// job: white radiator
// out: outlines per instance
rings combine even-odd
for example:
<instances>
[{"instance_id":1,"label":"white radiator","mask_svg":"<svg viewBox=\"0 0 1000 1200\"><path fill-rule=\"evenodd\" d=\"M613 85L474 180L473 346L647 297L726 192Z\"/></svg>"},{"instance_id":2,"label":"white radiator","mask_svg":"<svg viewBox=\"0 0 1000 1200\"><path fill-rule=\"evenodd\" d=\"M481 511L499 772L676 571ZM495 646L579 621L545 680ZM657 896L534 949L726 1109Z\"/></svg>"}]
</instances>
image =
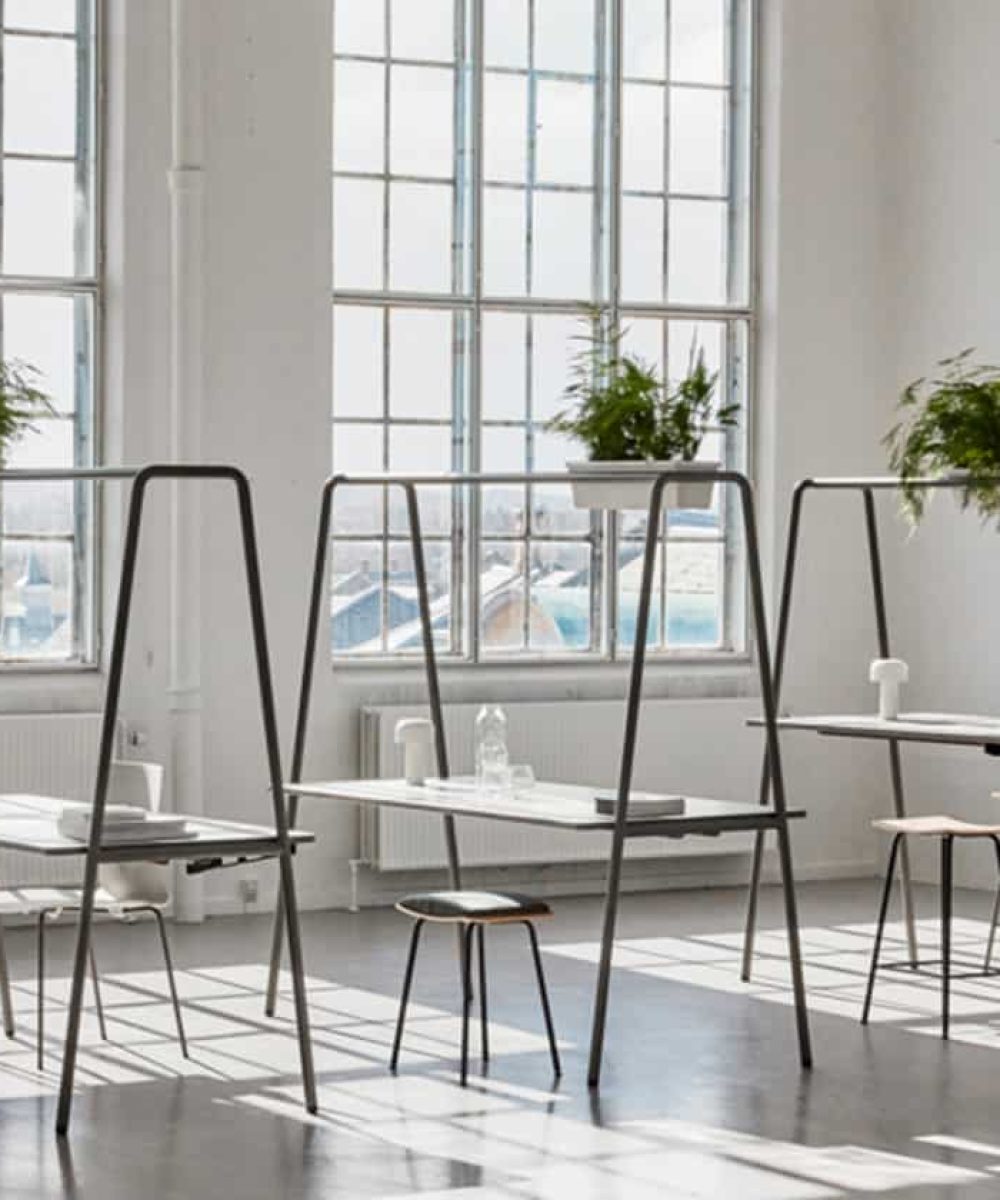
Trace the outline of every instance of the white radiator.
<instances>
[{"instance_id":1,"label":"white radiator","mask_svg":"<svg viewBox=\"0 0 1000 1200\"><path fill-rule=\"evenodd\" d=\"M636 789L694 794L743 801L756 796L761 747L760 731L746 729L746 718L759 713L759 700L649 700L643 704L634 776ZM620 700L506 704L511 762L531 764L537 778L611 788L616 784L624 720L624 702ZM609 835L569 832L504 822L462 818L457 823L461 861L468 866L579 862L604 859L608 855ZM440 816L369 806L361 816L361 856L368 865L380 871L444 867L446 861ZM402 768L392 736L398 718L426 714L419 706L388 706L361 710L361 774L366 777L399 777ZM636 839L627 846L628 858L650 858L683 855L727 855L748 853L751 834L729 834L719 838ZM479 704L445 706L445 721L452 775L472 772L474 723Z\"/></svg>"},{"instance_id":2,"label":"white radiator","mask_svg":"<svg viewBox=\"0 0 1000 1200\"><path fill-rule=\"evenodd\" d=\"M71 713L65 714L0 715L0 792L31 792L84 801L92 800L102 718L100 713ZM0 888L24 885L78 882L82 874L82 862L66 861L18 852L0 851Z\"/></svg>"}]
</instances>

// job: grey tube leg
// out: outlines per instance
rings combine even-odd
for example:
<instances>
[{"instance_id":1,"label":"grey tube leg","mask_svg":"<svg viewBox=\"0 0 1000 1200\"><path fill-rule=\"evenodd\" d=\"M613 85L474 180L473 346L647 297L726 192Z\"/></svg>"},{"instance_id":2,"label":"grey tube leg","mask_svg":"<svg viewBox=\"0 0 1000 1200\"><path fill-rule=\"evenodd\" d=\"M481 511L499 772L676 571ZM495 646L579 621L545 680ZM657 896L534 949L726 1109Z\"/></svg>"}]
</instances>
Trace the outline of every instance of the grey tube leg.
<instances>
[{"instance_id":1,"label":"grey tube leg","mask_svg":"<svg viewBox=\"0 0 1000 1200\"><path fill-rule=\"evenodd\" d=\"M864 1025L868 1023L874 987L887 913L893 887L895 867L898 853L903 834L896 834L892 840L881 898L875 939L860 1024Z\"/></svg>"},{"instance_id":2,"label":"grey tube leg","mask_svg":"<svg viewBox=\"0 0 1000 1200\"><path fill-rule=\"evenodd\" d=\"M473 997L471 983L471 962L472 942L475 926L469 923L463 933L461 965L462 969L461 975L463 992L463 1003L460 1072L461 1087L467 1086L468 1061L469 1024Z\"/></svg>"},{"instance_id":3,"label":"grey tube leg","mask_svg":"<svg viewBox=\"0 0 1000 1200\"><path fill-rule=\"evenodd\" d=\"M480 923L478 927L478 953L479 975L480 1009L481 1043L482 1061L485 1067L489 1060L489 1045L485 953L485 925Z\"/></svg>"},{"instance_id":4,"label":"grey tube leg","mask_svg":"<svg viewBox=\"0 0 1000 1200\"><path fill-rule=\"evenodd\" d=\"M525 922L529 935L540 998L554 1073L557 1078L561 1076L561 1065L541 958L535 928L531 922Z\"/></svg>"},{"instance_id":5,"label":"grey tube leg","mask_svg":"<svg viewBox=\"0 0 1000 1200\"><path fill-rule=\"evenodd\" d=\"M796 1019L801 1065L805 1068L812 1068L811 1042L808 1025L808 1017L795 891L793 875L789 833L786 822L782 822L777 831L780 869L781 873Z\"/></svg>"},{"instance_id":6,"label":"grey tube leg","mask_svg":"<svg viewBox=\"0 0 1000 1200\"><path fill-rule=\"evenodd\" d=\"M950 1003L951 931L952 909L952 880L953 836L944 836L941 843L941 934L942 956L942 1038L947 1039L949 1035Z\"/></svg>"},{"instance_id":7,"label":"grey tube leg","mask_svg":"<svg viewBox=\"0 0 1000 1200\"><path fill-rule=\"evenodd\" d=\"M275 1014L278 994L280 969L283 951L283 941L285 922L285 914L282 890L279 884L273 921L271 949L265 1003L265 1015L272 1018ZM289 829L294 828L297 820L298 796L289 797L287 816Z\"/></svg>"},{"instance_id":8,"label":"grey tube leg","mask_svg":"<svg viewBox=\"0 0 1000 1200\"><path fill-rule=\"evenodd\" d=\"M94 998L100 1033L102 1041L108 1041L107 1032L95 955L92 943L89 952L89 961Z\"/></svg>"},{"instance_id":9,"label":"grey tube leg","mask_svg":"<svg viewBox=\"0 0 1000 1200\"><path fill-rule=\"evenodd\" d=\"M991 962L998 921L1000 917L1000 881L998 886L993 906L987 943L984 959L983 971L989 971ZM993 836L992 840L998 866L998 873L1000 873L1000 840Z\"/></svg>"},{"instance_id":10,"label":"grey tube leg","mask_svg":"<svg viewBox=\"0 0 1000 1200\"><path fill-rule=\"evenodd\" d=\"M182 1012L177 990L168 938L163 915L158 908L151 907L147 910L152 913L157 925L162 949L178 1037L184 1058L189 1058L188 1048L182 1016Z\"/></svg>"},{"instance_id":11,"label":"grey tube leg","mask_svg":"<svg viewBox=\"0 0 1000 1200\"><path fill-rule=\"evenodd\" d=\"M3 922L0 918L0 1007L2 1007L2 1017L4 1034L9 1038L13 1038L16 1032L13 1006L10 986L9 969L6 954Z\"/></svg>"},{"instance_id":12,"label":"grey tube leg","mask_svg":"<svg viewBox=\"0 0 1000 1200\"><path fill-rule=\"evenodd\" d=\"M909 957L912 966L916 967L919 957L919 949L916 930L916 921L912 890L912 877L908 845L905 840L900 850L900 891L904 924ZM894 815L900 819L906 818L906 806L902 775L900 748L896 741L891 741L889 745L890 773L892 787Z\"/></svg>"},{"instance_id":13,"label":"grey tube leg","mask_svg":"<svg viewBox=\"0 0 1000 1200\"><path fill-rule=\"evenodd\" d=\"M740 977L743 982L749 982L751 978L757 917L757 908L765 841L765 830L759 829L755 834L750 878L747 895L742 956Z\"/></svg>"},{"instance_id":14,"label":"grey tube leg","mask_svg":"<svg viewBox=\"0 0 1000 1200\"><path fill-rule=\"evenodd\" d=\"M396 1073L404 1028L407 1008L411 989L420 934L424 923L422 919L415 922L411 937L399 1008L395 1036L390 1061L390 1072Z\"/></svg>"},{"instance_id":15,"label":"grey tube leg","mask_svg":"<svg viewBox=\"0 0 1000 1200\"><path fill-rule=\"evenodd\" d=\"M43 1070L44 1058L44 990L45 968L45 924L46 914L43 910L38 913L37 930L36 967L36 1066L39 1071Z\"/></svg>"}]
</instances>

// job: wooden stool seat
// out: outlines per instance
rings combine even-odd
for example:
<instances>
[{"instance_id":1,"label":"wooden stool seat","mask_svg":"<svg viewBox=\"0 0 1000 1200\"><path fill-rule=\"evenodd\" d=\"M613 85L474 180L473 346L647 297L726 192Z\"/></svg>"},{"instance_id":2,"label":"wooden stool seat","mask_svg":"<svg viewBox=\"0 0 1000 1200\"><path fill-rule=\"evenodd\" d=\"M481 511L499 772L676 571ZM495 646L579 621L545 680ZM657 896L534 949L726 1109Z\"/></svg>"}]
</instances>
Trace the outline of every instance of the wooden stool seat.
<instances>
[{"instance_id":1,"label":"wooden stool seat","mask_svg":"<svg viewBox=\"0 0 1000 1200\"><path fill-rule=\"evenodd\" d=\"M900 818L884 818L873 821L873 827L889 833L919 836L992 837L1000 835L1000 825L986 825L967 822L945 815L931 815Z\"/></svg>"},{"instance_id":2,"label":"wooden stool seat","mask_svg":"<svg viewBox=\"0 0 1000 1200\"><path fill-rule=\"evenodd\" d=\"M522 921L551 915L551 908L542 900L519 893L502 893L463 890L430 892L411 895L399 901L395 906L398 911L413 918L441 922L472 922L501 923L507 921Z\"/></svg>"}]
</instances>

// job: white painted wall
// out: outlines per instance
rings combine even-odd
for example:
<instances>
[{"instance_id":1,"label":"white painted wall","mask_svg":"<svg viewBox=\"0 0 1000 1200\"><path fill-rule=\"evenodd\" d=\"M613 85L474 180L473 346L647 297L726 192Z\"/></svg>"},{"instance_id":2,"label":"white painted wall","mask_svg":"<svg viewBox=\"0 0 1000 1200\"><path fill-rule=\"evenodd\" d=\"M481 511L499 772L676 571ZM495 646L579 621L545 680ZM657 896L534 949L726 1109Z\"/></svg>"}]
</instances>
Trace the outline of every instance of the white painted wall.
<instances>
[{"instance_id":1,"label":"white painted wall","mask_svg":"<svg viewBox=\"0 0 1000 1200\"><path fill-rule=\"evenodd\" d=\"M213 0L204 10L205 164L205 369L204 454L244 466L253 479L259 515L274 665L288 753L318 489L329 463L331 21L330 0L287 0L278 18L272 0ZM772 566L793 481L806 474L876 469L894 379L885 349L890 337L886 63L895 52L888 8L871 0L765 0L765 95L759 477L762 524ZM165 454L168 329L169 24L162 0L117 0L112 6L108 422L118 430L108 452L134 461ZM230 539L235 526L227 496L210 494L204 503L205 805L212 814L265 818L267 804L244 607L234 578L238 565ZM865 702L864 673L872 648L858 531L828 504L818 515L804 570L786 699L798 708ZM866 749L787 741L790 797L811 813L794 834L800 868L813 873L863 871L871 866L872 756ZM344 774L354 770L358 705L412 701L421 694L416 672L331 672L318 671L310 770ZM125 709L149 729L151 754L165 754L166 564L153 553L135 630ZM449 671L444 680L448 700L621 696L626 678L621 668ZM306 903L343 903L348 891L347 861L358 849L355 816L310 810L307 819L321 840L300 858L300 881ZM650 692L682 695L739 694L753 685L747 674L683 677L659 668L650 673ZM209 908L235 904L236 872L209 879ZM745 763L748 792L755 793L759 765L755 755ZM166 538L165 506L157 504L158 534ZM2 699L13 708L17 685L7 684Z\"/></svg>"}]
</instances>

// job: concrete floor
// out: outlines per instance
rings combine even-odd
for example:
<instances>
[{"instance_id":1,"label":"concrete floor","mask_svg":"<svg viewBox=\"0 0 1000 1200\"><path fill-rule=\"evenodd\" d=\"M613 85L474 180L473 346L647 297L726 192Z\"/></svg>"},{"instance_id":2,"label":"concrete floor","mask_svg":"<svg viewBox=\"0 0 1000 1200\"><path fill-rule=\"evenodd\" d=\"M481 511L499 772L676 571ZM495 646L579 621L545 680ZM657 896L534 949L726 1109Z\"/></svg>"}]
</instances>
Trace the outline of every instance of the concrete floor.
<instances>
[{"instance_id":1,"label":"concrete floor","mask_svg":"<svg viewBox=\"0 0 1000 1200\"><path fill-rule=\"evenodd\" d=\"M33 1061L34 945L29 929L7 933L19 1020L18 1038L0 1043L0 1199L98 1197L102 1200L415 1197L425 1200L670 1200L674 1197L807 1200L854 1196L906 1198L1000 1197L1000 980L967 980L956 985L951 1043L939 1041L937 984L894 973L881 978L872 1026L862 1031L857 1021L876 899L875 881L804 886L801 891L816 1063L811 1075L799 1071L782 938L764 935L757 979L748 987L737 980L741 895L724 890L629 897L622 908L620 964L614 980L605 1073L599 1094L590 1096L584 1081L600 902L562 899L541 933L566 1074L553 1087L525 938L518 929L496 929L489 938L493 1064L463 1092L455 1082L458 995L453 937L431 928L421 952L401 1073L393 1080L385 1068L409 925L393 912L309 914L304 921L321 1113L309 1119L301 1109L289 998L273 1023L263 1018L259 992L269 927L266 917L232 918L172 931L192 1050L189 1063L178 1051L153 926L100 926L96 933L112 1042L101 1043L88 1016L70 1138L62 1143L52 1132L72 927L51 931L49 943L48 1071L39 1077ZM990 898L980 893L958 894L957 949L981 953ZM934 891L923 890L927 944L934 942ZM779 929L778 893L767 890L764 924Z\"/></svg>"}]
</instances>

